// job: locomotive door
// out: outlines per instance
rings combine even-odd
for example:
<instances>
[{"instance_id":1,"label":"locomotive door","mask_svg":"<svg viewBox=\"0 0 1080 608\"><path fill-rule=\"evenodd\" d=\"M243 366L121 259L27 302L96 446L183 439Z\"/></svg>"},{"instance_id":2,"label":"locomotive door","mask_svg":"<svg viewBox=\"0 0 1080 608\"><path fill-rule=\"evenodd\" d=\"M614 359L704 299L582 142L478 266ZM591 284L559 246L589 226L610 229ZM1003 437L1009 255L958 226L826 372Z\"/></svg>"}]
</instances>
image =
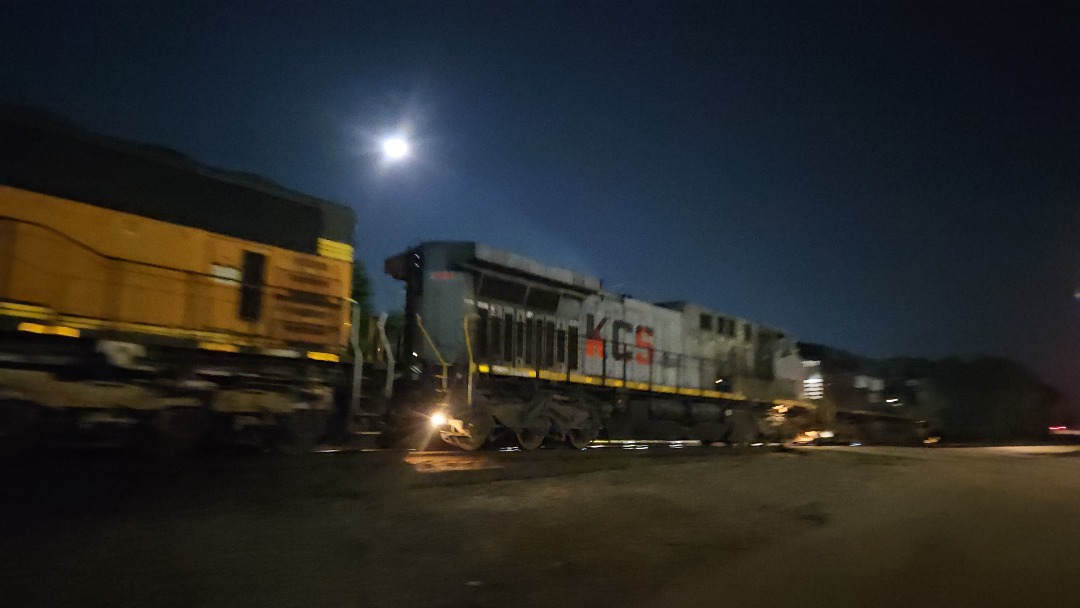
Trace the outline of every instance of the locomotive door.
<instances>
[{"instance_id":1,"label":"locomotive door","mask_svg":"<svg viewBox=\"0 0 1080 608\"><path fill-rule=\"evenodd\" d=\"M531 326L524 310L511 310L513 321L513 358L512 365L517 368L532 367L527 361L532 359L529 355L529 347L531 347L531 336Z\"/></svg>"},{"instance_id":2,"label":"locomotive door","mask_svg":"<svg viewBox=\"0 0 1080 608\"><path fill-rule=\"evenodd\" d=\"M565 328L565 365L564 369L569 373L573 373L578 372L579 366L579 359L582 347L579 336L578 321L565 321L563 324Z\"/></svg>"},{"instance_id":3,"label":"locomotive door","mask_svg":"<svg viewBox=\"0 0 1080 608\"><path fill-rule=\"evenodd\" d=\"M569 336L570 332L568 330L570 325L577 325L561 319L555 321L554 365L554 369L561 373L566 373L572 371L568 364L569 358L569 351L575 347L570 341Z\"/></svg>"},{"instance_id":4,"label":"locomotive door","mask_svg":"<svg viewBox=\"0 0 1080 608\"><path fill-rule=\"evenodd\" d=\"M513 349L513 329L514 325L512 311L500 304L488 303L487 308L488 325L486 354L487 362L504 365L513 365L514 356Z\"/></svg>"},{"instance_id":5,"label":"locomotive door","mask_svg":"<svg viewBox=\"0 0 1080 608\"><path fill-rule=\"evenodd\" d=\"M556 319L545 315L541 316L537 315L534 319L534 326L536 345L537 367L547 370L556 370Z\"/></svg>"}]
</instances>

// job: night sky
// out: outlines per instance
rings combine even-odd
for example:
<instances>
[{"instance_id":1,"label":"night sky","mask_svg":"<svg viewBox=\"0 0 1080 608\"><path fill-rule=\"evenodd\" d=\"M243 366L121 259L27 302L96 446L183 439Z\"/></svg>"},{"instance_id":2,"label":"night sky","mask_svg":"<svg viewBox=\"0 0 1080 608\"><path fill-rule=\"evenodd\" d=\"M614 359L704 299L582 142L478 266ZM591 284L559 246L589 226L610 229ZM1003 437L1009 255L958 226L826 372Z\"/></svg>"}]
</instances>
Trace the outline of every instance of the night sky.
<instances>
[{"instance_id":1,"label":"night sky","mask_svg":"<svg viewBox=\"0 0 1080 608\"><path fill-rule=\"evenodd\" d=\"M0 7L0 100L49 108L92 130L166 145L213 165L259 173L292 188L351 205L359 214L358 251L376 281L378 307L399 308L401 289L381 273L382 259L423 239L473 239L597 275L610 290L650 300L686 299L785 328L798 336L874 356L992 353L1018 358L1080 402L1080 222L1080 18L1071 5L914 3L845 3L509 2L141 2L5 0ZM409 163L385 167L373 152L377 138L397 130L411 133L417 149Z\"/></svg>"}]
</instances>

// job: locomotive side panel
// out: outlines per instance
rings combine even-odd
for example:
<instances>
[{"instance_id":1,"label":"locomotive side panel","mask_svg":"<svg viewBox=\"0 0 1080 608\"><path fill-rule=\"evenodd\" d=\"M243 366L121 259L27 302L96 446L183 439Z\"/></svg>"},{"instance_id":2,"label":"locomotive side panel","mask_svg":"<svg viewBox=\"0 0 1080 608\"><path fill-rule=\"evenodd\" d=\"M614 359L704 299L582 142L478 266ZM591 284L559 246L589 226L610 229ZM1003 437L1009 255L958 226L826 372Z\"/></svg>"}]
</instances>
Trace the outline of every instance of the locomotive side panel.
<instances>
[{"instance_id":1,"label":"locomotive side panel","mask_svg":"<svg viewBox=\"0 0 1080 608\"><path fill-rule=\"evenodd\" d=\"M194 345L209 336L236 344L276 348L305 345L315 349L341 351L347 338L343 321L347 313L350 262L293 252L70 201L0 186L0 220L9 226L8 257L2 261L6 278L0 297L5 302L40 307L52 315L76 317L72 322L84 328L189 338Z\"/></svg>"},{"instance_id":2,"label":"locomotive side panel","mask_svg":"<svg viewBox=\"0 0 1080 608\"><path fill-rule=\"evenodd\" d=\"M654 387L658 386L669 387L691 382L696 380L682 370L684 363L678 359L678 354L686 352L682 340L682 320L676 313L639 300L627 300L628 311L640 310L648 316L649 322L640 333L635 329L635 339L638 343L638 352L633 356L636 367L645 373L645 378L637 378L639 382L648 382ZM651 341L653 350L641 347Z\"/></svg>"},{"instance_id":3,"label":"locomotive side panel","mask_svg":"<svg viewBox=\"0 0 1080 608\"><path fill-rule=\"evenodd\" d=\"M698 388L698 374L693 361L683 355L681 320L676 313L639 300L601 295L586 298L581 324L585 332L580 352L585 374L628 383L622 386L639 390L665 389L677 387Z\"/></svg>"}]
</instances>

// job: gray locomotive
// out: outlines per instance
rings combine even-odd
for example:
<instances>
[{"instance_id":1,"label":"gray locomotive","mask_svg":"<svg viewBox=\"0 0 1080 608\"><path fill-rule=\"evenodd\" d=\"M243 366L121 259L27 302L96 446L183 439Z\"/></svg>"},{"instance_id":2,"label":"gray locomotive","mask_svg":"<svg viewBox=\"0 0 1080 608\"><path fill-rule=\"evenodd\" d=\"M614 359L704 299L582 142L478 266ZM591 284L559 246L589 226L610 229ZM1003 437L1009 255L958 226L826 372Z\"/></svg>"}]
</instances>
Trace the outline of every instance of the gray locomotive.
<instances>
[{"instance_id":1,"label":"gray locomotive","mask_svg":"<svg viewBox=\"0 0 1080 608\"><path fill-rule=\"evenodd\" d=\"M804 369L792 338L777 329L682 302L654 304L605 291L598 279L472 242L427 242L386 260L386 273L405 283L405 320L396 363L399 372L390 409L393 428L406 428L422 419L446 442L470 451L500 437L514 439L523 449L537 449L546 439L584 447L597 438L688 440L748 444L790 433L788 421L813 407L800 399Z\"/></svg>"}]
</instances>

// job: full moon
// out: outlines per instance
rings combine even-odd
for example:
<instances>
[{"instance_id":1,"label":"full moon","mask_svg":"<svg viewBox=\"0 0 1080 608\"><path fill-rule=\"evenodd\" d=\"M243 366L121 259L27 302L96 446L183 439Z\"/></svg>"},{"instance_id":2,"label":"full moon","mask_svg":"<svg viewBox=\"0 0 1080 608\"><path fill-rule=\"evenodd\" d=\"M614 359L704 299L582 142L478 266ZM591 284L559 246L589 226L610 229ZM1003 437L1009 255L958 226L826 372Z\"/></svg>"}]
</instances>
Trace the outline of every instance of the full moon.
<instances>
[{"instance_id":1,"label":"full moon","mask_svg":"<svg viewBox=\"0 0 1080 608\"><path fill-rule=\"evenodd\" d=\"M393 136L384 140L382 146L384 155L391 160L398 160L406 157L409 153L409 142L402 137L398 136Z\"/></svg>"}]
</instances>

